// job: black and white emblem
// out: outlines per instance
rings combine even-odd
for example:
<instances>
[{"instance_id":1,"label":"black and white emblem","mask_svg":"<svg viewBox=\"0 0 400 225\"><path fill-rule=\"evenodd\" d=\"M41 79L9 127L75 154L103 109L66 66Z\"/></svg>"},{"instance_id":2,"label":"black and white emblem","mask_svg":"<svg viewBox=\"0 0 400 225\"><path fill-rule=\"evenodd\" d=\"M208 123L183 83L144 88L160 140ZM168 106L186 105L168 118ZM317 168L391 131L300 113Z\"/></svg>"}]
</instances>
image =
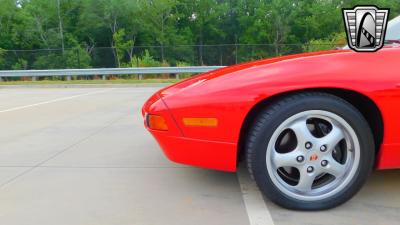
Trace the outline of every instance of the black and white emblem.
<instances>
[{"instance_id":1,"label":"black and white emblem","mask_svg":"<svg viewBox=\"0 0 400 225\"><path fill-rule=\"evenodd\" d=\"M349 47L354 50L360 52L373 52L378 50L383 47L387 24L387 18L389 13L389 9L379 9L375 6L357 6L352 9L343 9L343 14L345 23L348 42Z\"/></svg>"}]
</instances>

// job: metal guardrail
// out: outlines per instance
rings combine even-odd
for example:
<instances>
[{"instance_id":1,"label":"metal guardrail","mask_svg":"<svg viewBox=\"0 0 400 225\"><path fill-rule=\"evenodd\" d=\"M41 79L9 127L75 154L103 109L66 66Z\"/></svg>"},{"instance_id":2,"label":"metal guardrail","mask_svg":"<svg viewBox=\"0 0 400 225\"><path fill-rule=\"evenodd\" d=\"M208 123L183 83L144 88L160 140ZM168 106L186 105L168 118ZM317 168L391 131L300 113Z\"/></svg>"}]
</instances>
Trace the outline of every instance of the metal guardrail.
<instances>
[{"instance_id":1,"label":"metal guardrail","mask_svg":"<svg viewBox=\"0 0 400 225\"><path fill-rule=\"evenodd\" d=\"M71 80L71 76L83 75L86 76L97 76L101 75L104 80L108 75L128 75L135 74L139 75L142 79L142 75L149 74L176 74L177 79L179 79L179 74L186 73L202 73L210 71L224 67L222 66L194 66L192 67L154 67L132 68L109 68L87 69L64 69L42 70L0 70L0 78L11 77L30 77L35 78L39 77L60 76L64 76Z\"/></svg>"}]
</instances>

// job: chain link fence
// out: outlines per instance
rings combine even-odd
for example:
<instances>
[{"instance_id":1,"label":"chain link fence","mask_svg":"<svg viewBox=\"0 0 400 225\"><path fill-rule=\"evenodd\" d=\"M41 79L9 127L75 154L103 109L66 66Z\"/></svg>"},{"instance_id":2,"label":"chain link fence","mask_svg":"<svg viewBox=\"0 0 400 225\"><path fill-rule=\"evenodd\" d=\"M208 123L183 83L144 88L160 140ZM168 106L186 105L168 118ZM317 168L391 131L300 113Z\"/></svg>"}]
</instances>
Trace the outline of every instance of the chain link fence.
<instances>
[{"instance_id":1,"label":"chain link fence","mask_svg":"<svg viewBox=\"0 0 400 225\"><path fill-rule=\"evenodd\" d=\"M303 44L259 44L255 45L247 44L223 44L219 45L189 45L167 46L137 46L127 49L122 49L107 47L85 48L57 49L23 50L0 50L0 70L37 70L60 69L110 68L139 67L165 67L206 66L227 66L235 64L259 59L298 53L339 48L334 44L309 45ZM169 78L174 75L160 74L147 76L149 78ZM139 76L122 75L116 77L127 78L135 78ZM82 76L77 79L93 79L91 78ZM13 80L20 78L7 78ZM60 79L55 76L54 79Z\"/></svg>"},{"instance_id":2,"label":"chain link fence","mask_svg":"<svg viewBox=\"0 0 400 225\"><path fill-rule=\"evenodd\" d=\"M129 49L120 49L108 47L100 47L88 49L77 48L73 49L51 49L29 50L0 50L0 70L27 69L55 69L108 68L131 67L162 66L201 66L205 65L212 66L225 66L258 59L290 54L294 54L308 51L324 49L333 49L337 47L334 44L330 45L311 46L303 44L260 44L256 45L244 44L224 44L220 45L191 45L169 46L136 46Z\"/></svg>"}]
</instances>

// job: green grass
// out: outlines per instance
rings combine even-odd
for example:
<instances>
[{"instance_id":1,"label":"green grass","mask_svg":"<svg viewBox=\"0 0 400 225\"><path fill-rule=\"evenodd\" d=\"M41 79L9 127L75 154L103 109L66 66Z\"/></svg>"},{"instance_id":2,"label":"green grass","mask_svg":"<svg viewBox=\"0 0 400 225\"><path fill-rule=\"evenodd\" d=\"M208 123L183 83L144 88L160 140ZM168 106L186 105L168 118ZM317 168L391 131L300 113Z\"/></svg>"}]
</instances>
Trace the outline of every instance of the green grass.
<instances>
[{"instance_id":1,"label":"green grass","mask_svg":"<svg viewBox=\"0 0 400 225\"><path fill-rule=\"evenodd\" d=\"M76 84L140 84L167 83L175 83L179 81L180 80L172 79L145 79L141 80L133 79L117 79L115 80L74 80L68 81L56 80L52 80L30 81L2 81L1 80L0 85L45 85Z\"/></svg>"}]
</instances>

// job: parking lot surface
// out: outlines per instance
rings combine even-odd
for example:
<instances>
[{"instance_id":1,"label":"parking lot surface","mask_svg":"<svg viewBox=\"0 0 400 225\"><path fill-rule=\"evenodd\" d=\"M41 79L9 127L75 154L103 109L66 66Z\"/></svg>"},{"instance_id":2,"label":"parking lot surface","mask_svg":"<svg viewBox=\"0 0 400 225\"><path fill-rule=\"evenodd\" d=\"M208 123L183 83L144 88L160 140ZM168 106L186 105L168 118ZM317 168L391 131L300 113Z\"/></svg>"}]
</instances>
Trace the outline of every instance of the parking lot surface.
<instances>
[{"instance_id":1,"label":"parking lot surface","mask_svg":"<svg viewBox=\"0 0 400 225\"><path fill-rule=\"evenodd\" d=\"M318 212L299 212L283 209L262 198L244 169L240 169L238 173L227 173L196 168L175 164L167 160L150 134L144 129L140 111L142 104L158 87L126 87L124 88L36 88L0 89L0 224L15 225L30 225L34 224L47 225L100 225L104 224L133 225L156 225L160 224L183 225L199 224L216 225L225 224L236 225L273 224L278 225L301 224L309 225L320 224L366 224L381 225L400 224L400 171L388 171L374 172L367 184L357 196L347 203L335 209Z\"/></svg>"}]
</instances>

